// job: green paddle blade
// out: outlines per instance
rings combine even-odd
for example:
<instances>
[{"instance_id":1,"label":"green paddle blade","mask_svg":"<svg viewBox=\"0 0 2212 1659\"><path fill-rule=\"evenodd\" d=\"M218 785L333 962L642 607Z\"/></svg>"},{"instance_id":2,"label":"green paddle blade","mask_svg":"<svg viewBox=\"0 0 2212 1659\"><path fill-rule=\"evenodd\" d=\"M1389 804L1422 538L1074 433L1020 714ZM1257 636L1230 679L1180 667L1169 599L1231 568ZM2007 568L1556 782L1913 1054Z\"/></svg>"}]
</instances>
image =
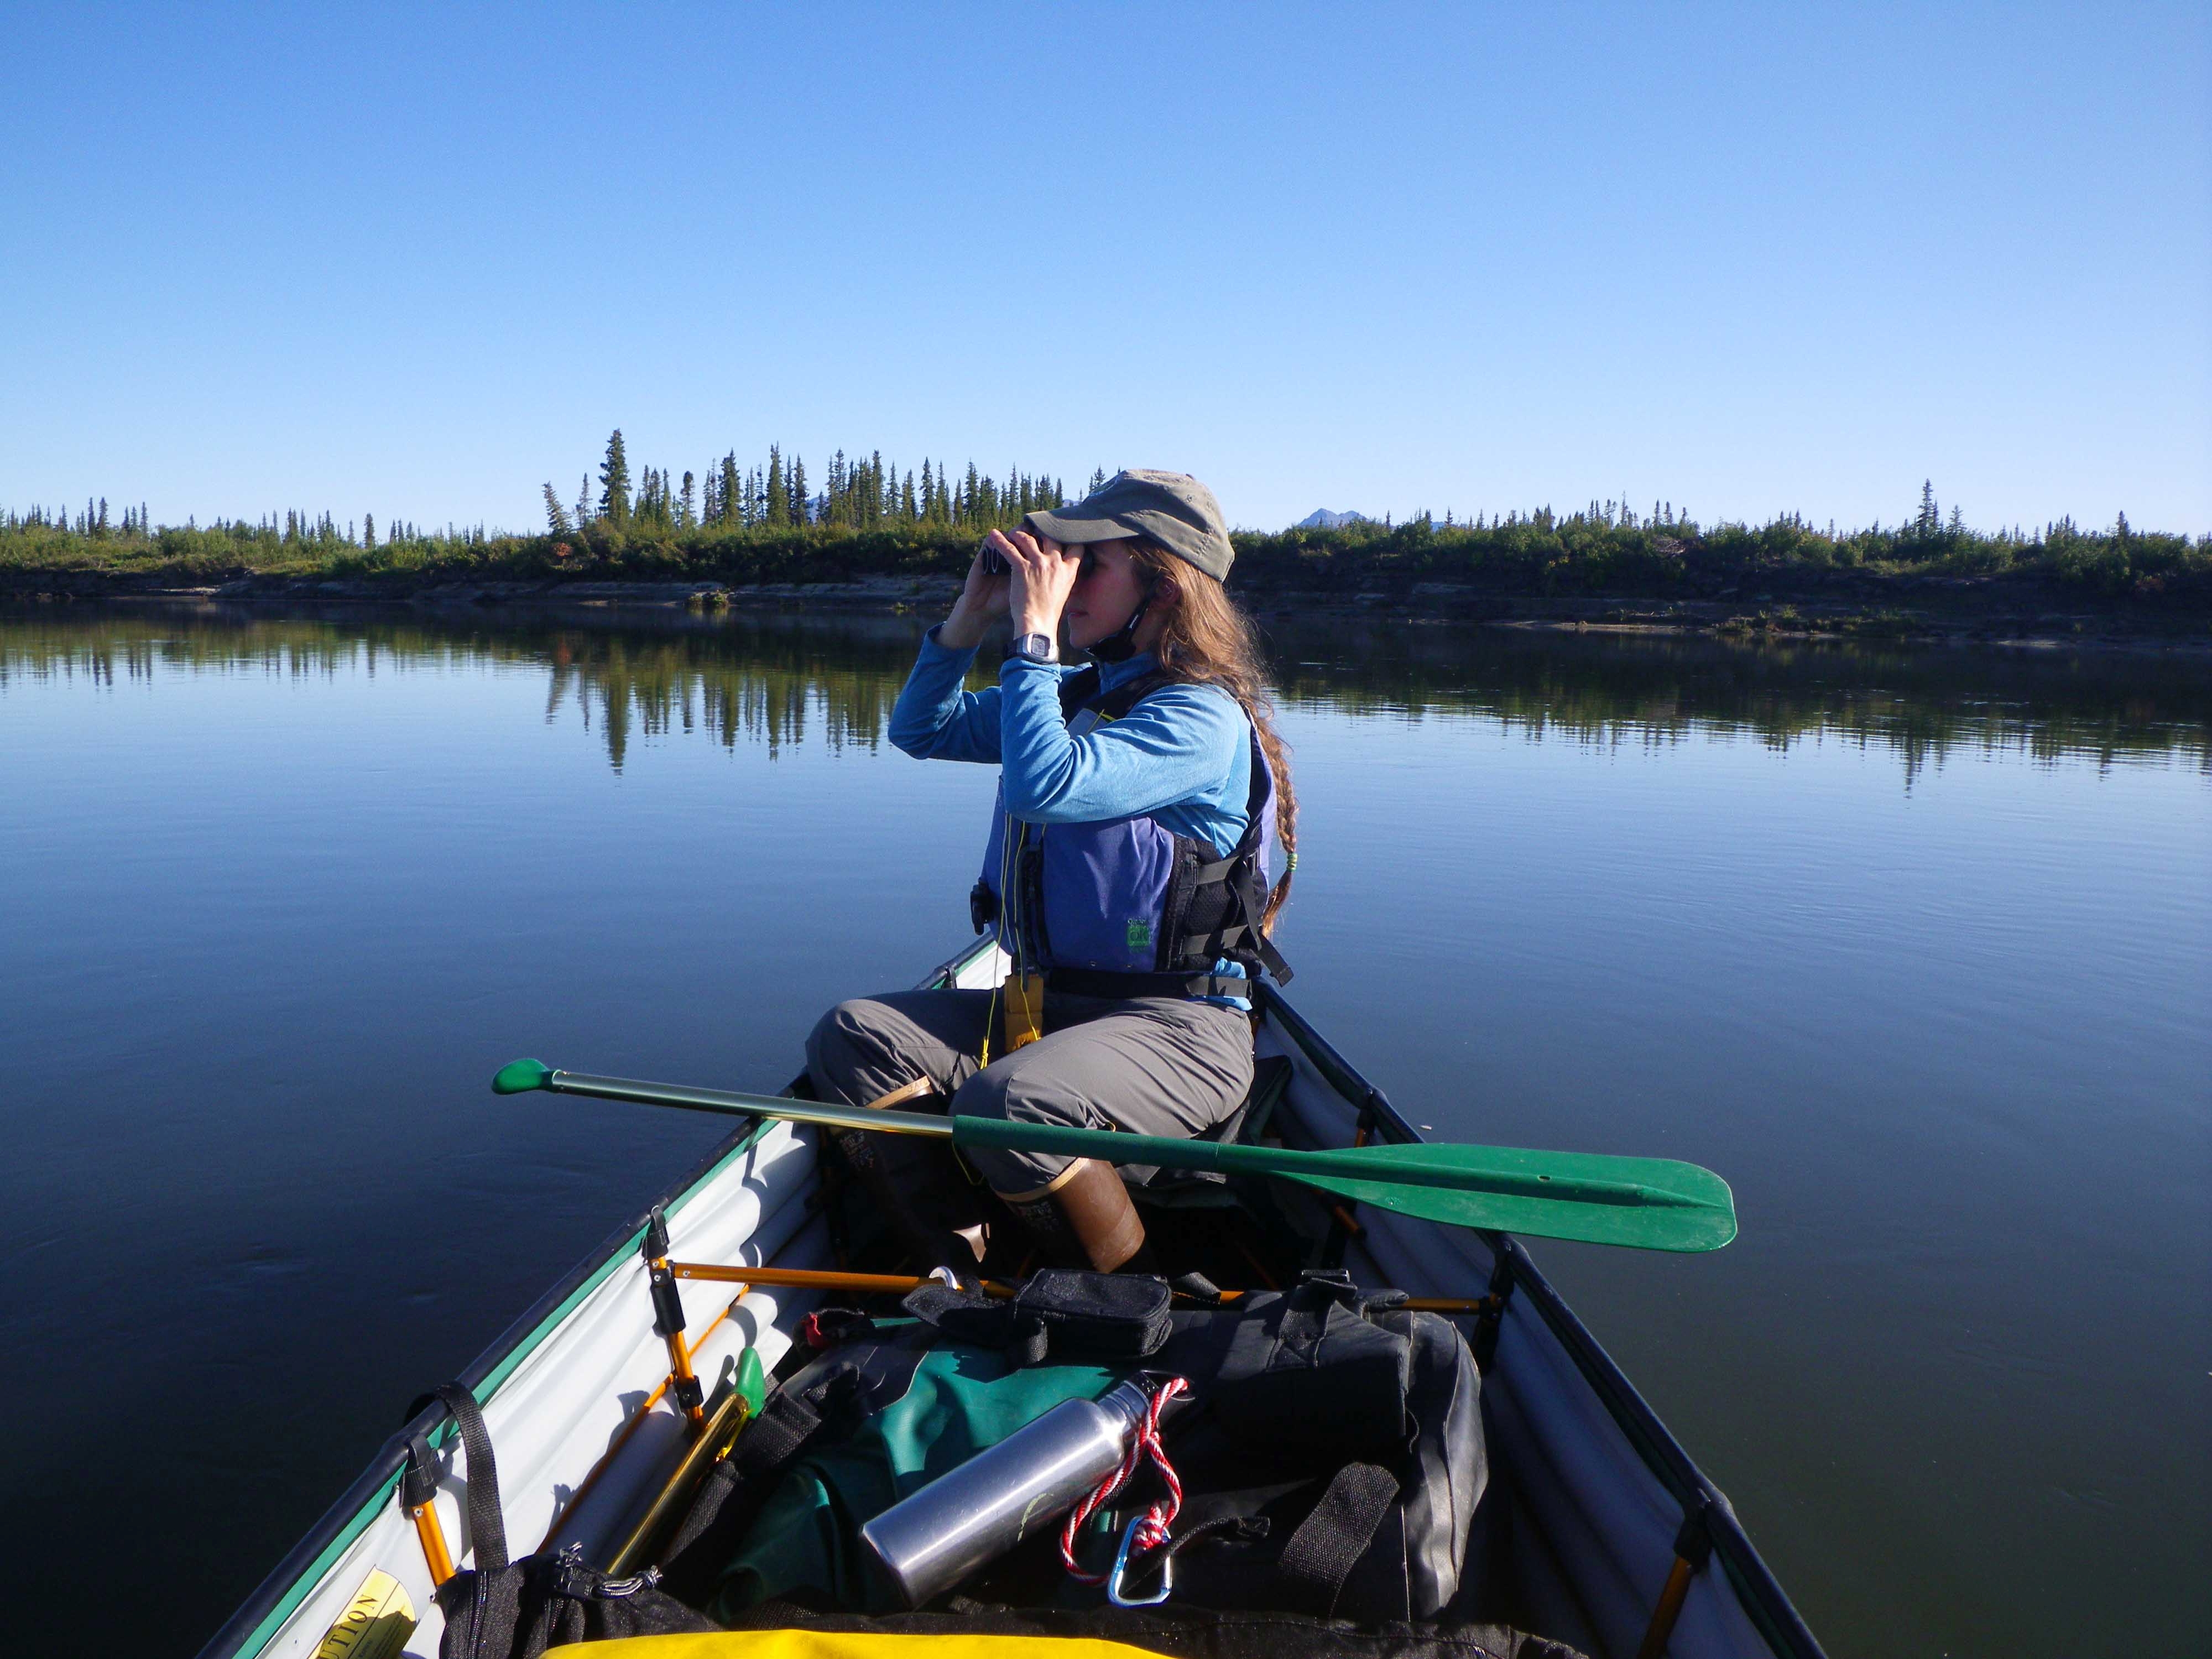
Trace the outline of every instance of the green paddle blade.
<instances>
[{"instance_id":1,"label":"green paddle blade","mask_svg":"<svg viewBox=\"0 0 2212 1659\"><path fill-rule=\"evenodd\" d=\"M507 1095L543 1089L548 1086L553 1075L552 1068L536 1060L520 1059L505 1065L495 1075L491 1086L495 1093Z\"/></svg>"},{"instance_id":2,"label":"green paddle blade","mask_svg":"<svg viewBox=\"0 0 2212 1659\"><path fill-rule=\"evenodd\" d=\"M1449 1224L1635 1248L1691 1252L1717 1249L1732 1242L1738 1231L1730 1189L1718 1175L1694 1164L1677 1161L1448 1145L1406 1145L1364 1148L1353 1154L1308 1154L1345 1160L1326 1172L1307 1170L1277 1171L1317 1189L1405 1215ZM1354 1156L1361 1162L1358 1172L1348 1166Z\"/></svg>"},{"instance_id":3,"label":"green paddle blade","mask_svg":"<svg viewBox=\"0 0 2212 1659\"><path fill-rule=\"evenodd\" d=\"M955 1145L1056 1152L1115 1163L1277 1176L1411 1217L1451 1225L1654 1249L1700 1252L1721 1248L1736 1236L1731 1192L1722 1177L1697 1165L1670 1160L1454 1145L1383 1145L1324 1151L1307 1151L1164 1138L962 1115L952 1120Z\"/></svg>"}]
</instances>

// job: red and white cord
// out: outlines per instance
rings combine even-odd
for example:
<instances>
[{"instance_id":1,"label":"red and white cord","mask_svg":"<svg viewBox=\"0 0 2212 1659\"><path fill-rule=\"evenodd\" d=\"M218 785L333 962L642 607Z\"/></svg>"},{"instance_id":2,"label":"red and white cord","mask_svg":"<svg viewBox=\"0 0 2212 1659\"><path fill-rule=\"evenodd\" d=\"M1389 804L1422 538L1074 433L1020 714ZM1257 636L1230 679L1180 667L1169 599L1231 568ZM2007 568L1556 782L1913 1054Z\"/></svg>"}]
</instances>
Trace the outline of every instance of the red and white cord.
<instances>
[{"instance_id":1,"label":"red and white cord","mask_svg":"<svg viewBox=\"0 0 2212 1659\"><path fill-rule=\"evenodd\" d=\"M1189 1389L1186 1379L1170 1376L1152 1394L1145 1415L1133 1428L1121 1464L1070 1512L1062 1529L1060 1551L1066 1571L1079 1582L1099 1586L1107 1583L1107 1575L1087 1572L1077 1562L1074 1546L1083 1527L1131 1481L1146 1456L1150 1456L1167 1492L1164 1498L1150 1505L1136 1523L1131 1553L1156 1549L1169 1542L1170 1527L1180 1509L1182 1495L1179 1479L1163 1449L1159 1437L1159 1416L1165 1403Z\"/></svg>"}]
</instances>

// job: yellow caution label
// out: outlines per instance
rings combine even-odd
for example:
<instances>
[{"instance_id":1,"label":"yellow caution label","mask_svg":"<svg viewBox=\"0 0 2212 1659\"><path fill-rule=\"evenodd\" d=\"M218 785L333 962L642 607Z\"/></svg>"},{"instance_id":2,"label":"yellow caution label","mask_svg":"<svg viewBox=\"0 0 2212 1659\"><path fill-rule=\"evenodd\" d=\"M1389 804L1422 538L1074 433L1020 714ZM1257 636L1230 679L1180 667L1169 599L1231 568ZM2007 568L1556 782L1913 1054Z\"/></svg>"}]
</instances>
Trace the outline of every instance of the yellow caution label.
<instances>
[{"instance_id":1,"label":"yellow caution label","mask_svg":"<svg viewBox=\"0 0 2212 1659\"><path fill-rule=\"evenodd\" d=\"M396 1579L380 1570L373 1570L355 1592L346 1609L331 1626L314 1651L314 1659L398 1659L418 1621L407 1593Z\"/></svg>"}]
</instances>

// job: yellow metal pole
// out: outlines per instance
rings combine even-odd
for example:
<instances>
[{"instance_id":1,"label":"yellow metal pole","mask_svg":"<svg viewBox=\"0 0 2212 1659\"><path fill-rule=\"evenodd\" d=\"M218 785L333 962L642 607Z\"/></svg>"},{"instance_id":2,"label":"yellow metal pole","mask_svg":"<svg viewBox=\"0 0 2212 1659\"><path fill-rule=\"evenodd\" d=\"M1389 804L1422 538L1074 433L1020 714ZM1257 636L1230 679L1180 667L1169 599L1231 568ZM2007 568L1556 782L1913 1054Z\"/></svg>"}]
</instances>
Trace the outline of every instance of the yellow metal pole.
<instances>
[{"instance_id":1,"label":"yellow metal pole","mask_svg":"<svg viewBox=\"0 0 2212 1659\"><path fill-rule=\"evenodd\" d=\"M409 1515L415 1526L434 1586L441 1586L453 1576L454 1566L433 1500L410 1509Z\"/></svg>"},{"instance_id":2,"label":"yellow metal pole","mask_svg":"<svg viewBox=\"0 0 2212 1659\"><path fill-rule=\"evenodd\" d=\"M1690 1562L1679 1556L1675 1558L1638 1650L1638 1659L1659 1659L1664 1652L1692 1583L1696 1569Z\"/></svg>"},{"instance_id":3,"label":"yellow metal pole","mask_svg":"<svg viewBox=\"0 0 2212 1659\"><path fill-rule=\"evenodd\" d=\"M621 1577L637 1564L678 1504L686 1499L707 1468L726 1454L759 1403L759 1390L763 1387L757 1356L751 1369L750 1386L744 1379L730 1389L649 1507L608 1562L607 1575Z\"/></svg>"},{"instance_id":4,"label":"yellow metal pole","mask_svg":"<svg viewBox=\"0 0 2212 1659\"><path fill-rule=\"evenodd\" d=\"M1688 1506L1674 1546L1675 1555L1638 1650L1638 1659L1662 1659L1696 1576L1710 1557L1713 1544L1705 1522L1709 1500L1699 1495Z\"/></svg>"},{"instance_id":5,"label":"yellow metal pole","mask_svg":"<svg viewBox=\"0 0 2212 1659\"><path fill-rule=\"evenodd\" d=\"M908 1275L876 1274L671 1261L666 1264L675 1278L792 1288L842 1291L864 1294L903 1294L934 1280ZM982 1287L986 1294L1003 1299L1015 1296L1015 1287L988 1281Z\"/></svg>"}]
</instances>

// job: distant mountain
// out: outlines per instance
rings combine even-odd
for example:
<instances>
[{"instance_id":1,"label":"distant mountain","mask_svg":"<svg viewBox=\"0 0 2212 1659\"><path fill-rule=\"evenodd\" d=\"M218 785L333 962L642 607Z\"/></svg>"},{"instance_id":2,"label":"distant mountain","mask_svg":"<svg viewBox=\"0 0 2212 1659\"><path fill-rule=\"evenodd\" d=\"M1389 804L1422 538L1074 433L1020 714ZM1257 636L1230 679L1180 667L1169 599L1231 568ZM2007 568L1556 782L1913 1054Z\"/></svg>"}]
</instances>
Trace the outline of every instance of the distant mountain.
<instances>
[{"instance_id":1,"label":"distant mountain","mask_svg":"<svg viewBox=\"0 0 2212 1659\"><path fill-rule=\"evenodd\" d=\"M1319 508L1292 527L1298 528L1332 528L1340 527L1356 522L1370 521L1368 515L1354 511L1337 512Z\"/></svg>"}]
</instances>

